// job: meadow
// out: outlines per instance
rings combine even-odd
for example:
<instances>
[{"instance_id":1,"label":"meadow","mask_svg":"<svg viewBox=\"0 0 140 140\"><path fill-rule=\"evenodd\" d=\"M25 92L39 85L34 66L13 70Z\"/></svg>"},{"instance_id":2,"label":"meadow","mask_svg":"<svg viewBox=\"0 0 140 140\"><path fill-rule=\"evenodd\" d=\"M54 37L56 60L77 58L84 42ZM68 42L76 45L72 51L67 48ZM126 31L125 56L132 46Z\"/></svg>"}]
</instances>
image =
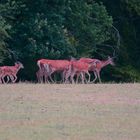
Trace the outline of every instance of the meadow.
<instances>
[{"instance_id":1,"label":"meadow","mask_svg":"<svg viewBox=\"0 0 140 140\"><path fill-rule=\"evenodd\" d=\"M139 140L140 138L140 84L135 83L133 84L66 84L29 84L21 83L19 84L14 84L0 85L0 140Z\"/></svg>"}]
</instances>

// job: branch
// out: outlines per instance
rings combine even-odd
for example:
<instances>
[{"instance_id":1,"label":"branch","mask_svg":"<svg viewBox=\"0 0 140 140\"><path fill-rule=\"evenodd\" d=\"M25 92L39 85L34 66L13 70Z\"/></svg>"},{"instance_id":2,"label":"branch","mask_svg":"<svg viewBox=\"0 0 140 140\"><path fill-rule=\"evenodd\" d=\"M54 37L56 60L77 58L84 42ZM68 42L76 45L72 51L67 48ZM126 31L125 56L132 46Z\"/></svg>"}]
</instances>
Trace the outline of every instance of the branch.
<instances>
[{"instance_id":1,"label":"branch","mask_svg":"<svg viewBox=\"0 0 140 140\"><path fill-rule=\"evenodd\" d=\"M99 44L97 45L102 46L111 47L109 48L113 49L113 57L116 56L116 52L114 46L107 44ZM99 49L99 48L97 49L105 51L104 49ZM106 52L107 52L107 51L106 50Z\"/></svg>"},{"instance_id":2,"label":"branch","mask_svg":"<svg viewBox=\"0 0 140 140\"><path fill-rule=\"evenodd\" d=\"M119 49L121 37L120 38L120 34L118 30L115 26L112 25L113 29L116 31L117 39L117 48Z\"/></svg>"},{"instance_id":3,"label":"branch","mask_svg":"<svg viewBox=\"0 0 140 140\"><path fill-rule=\"evenodd\" d=\"M11 56L14 61L17 61L18 57L15 53L15 52L11 50L8 48L7 49Z\"/></svg>"}]
</instances>

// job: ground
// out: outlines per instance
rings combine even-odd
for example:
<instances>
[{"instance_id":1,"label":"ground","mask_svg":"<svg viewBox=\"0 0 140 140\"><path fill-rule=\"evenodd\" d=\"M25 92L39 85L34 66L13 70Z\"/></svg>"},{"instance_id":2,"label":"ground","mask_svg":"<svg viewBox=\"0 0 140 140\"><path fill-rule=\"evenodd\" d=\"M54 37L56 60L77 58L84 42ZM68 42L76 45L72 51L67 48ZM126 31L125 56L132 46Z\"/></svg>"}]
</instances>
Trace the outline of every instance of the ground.
<instances>
[{"instance_id":1,"label":"ground","mask_svg":"<svg viewBox=\"0 0 140 140\"><path fill-rule=\"evenodd\" d=\"M20 84L16 84L0 85L0 140L139 140L140 138L140 84L91 84L87 85L81 84L77 85L69 84L26 84L22 83Z\"/></svg>"}]
</instances>

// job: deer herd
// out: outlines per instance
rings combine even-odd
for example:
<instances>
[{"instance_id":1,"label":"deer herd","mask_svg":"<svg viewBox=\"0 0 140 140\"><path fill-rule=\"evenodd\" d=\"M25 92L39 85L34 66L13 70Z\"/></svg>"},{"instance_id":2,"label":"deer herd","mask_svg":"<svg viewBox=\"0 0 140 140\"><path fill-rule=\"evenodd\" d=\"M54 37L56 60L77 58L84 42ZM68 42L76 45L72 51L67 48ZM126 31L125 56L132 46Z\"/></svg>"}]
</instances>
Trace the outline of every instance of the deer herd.
<instances>
[{"instance_id":1,"label":"deer herd","mask_svg":"<svg viewBox=\"0 0 140 140\"><path fill-rule=\"evenodd\" d=\"M39 69L36 73L37 79L39 83L50 83L50 82L54 83L54 81L52 75L55 73L60 73L63 83L79 83L77 82L86 83L92 83L96 81L98 78L99 82L101 82L100 73L103 67L104 67L110 64L110 65L114 65L113 58L115 57L108 57L108 59L104 60L95 59L87 58L81 58L78 60L74 59L68 60L55 60L45 59L41 59L37 61L37 65ZM17 75L18 71L22 68L24 68L23 64L20 62L16 62L14 66L1 66L0 69L0 83L15 83L17 79ZM91 73L95 74L94 75L94 78L92 82L91 79Z\"/></svg>"}]
</instances>

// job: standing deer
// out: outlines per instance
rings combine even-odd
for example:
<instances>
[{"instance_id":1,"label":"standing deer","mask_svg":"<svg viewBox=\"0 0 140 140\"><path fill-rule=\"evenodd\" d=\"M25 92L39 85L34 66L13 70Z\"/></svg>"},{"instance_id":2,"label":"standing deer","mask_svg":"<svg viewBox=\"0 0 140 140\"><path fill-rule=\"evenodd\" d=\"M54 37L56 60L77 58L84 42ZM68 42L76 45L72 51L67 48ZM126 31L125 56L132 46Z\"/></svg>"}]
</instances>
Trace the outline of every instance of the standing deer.
<instances>
[{"instance_id":1,"label":"standing deer","mask_svg":"<svg viewBox=\"0 0 140 140\"><path fill-rule=\"evenodd\" d=\"M2 77L4 73L1 68L3 67L0 67L0 84L4 83L8 83L10 79L12 83L14 80L14 76L13 75L9 75L7 72L7 75L5 75L4 79L6 76L7 80L7 81L4 80L3 82Z\"/></svg>"},{"instance_id":2,"label":"standing deer","mask_svg":"<svg viewBox=\"0 0 140 140\"><path fill-rule=\"evenodd\" d=\"M79 60L72 60L71 62L71 66L69 70L69 73L65 76L70 77L71 80L73 84L74 82L74 76L76 75L77 76L76 83L78 82L78 79L81 74L81 78L83 84L85 81L85 74L89 75L88 76L88 81L85 82L89 82L90 80L90 76L89 72L88 72L91 66L94 65L93 62L87 63L83 62Z\"/></svg>"},{"instance_id":3,"label":"standing deer","mask_svg":"<svg viewBox=\"0 0 140 140\"><path fill-rule=\"evenodd\" d=\"M11 79L12 83L15 83L17 79L17 75L18 71L22 68L24 68L23 64L20 62L15 62L15 66L4 66L0 68L0 72L1 72L0 76L1 80L3 83L7 83L4 79L6 76L10 76L8 77L8 81L9 83L9 77Z\"/></svg>"},{"instance_id":4,"label":"standing deer","mask_svg":"<svg viewBox=\"0 0 140 140\"><path fill-rule=\"evenodd\" d=\"M107 60L102 60L102 61L97 59L85 58L81 58L80 61L88 63L92 61L91 60L95 61L93 62L97 64L96 65L91 67L89 70L90 71L94 72L95 77L93 81L91 82L95 82L98 77L100 83L101 83L100 72L102 68L110 64L110 65L114 66L115 65L113 61L113 59L114 57L111 58L109 55Z\"/></svg>"},{"instance_id":5,"label":"standing deer","mask_svg":"<svg viewBox=\"0 0 140 140\"><path fill-rule=\"evenodd\" d=\"M48 76L53 83L54 81L52 79L51 75L56 72L60 72L64 73L62 75L63 77L62 78L64 82L66 80L64 75L66 74L66 70L67 71L70 64L70 61L66 60L56 60L44 59L40 59L42 60L38 60L37 63L38 66L40 71L44 73L42 75L44 78L45 76L47 80ZM38 78L41 77L40 73L38 77ZM45 67L45 72L44 70Z\"/></svg>"},{"instance_id":6,"label":"standing deer","mask_svg":"<svg viewBox=\"0 0 140 140\"><path fill-rule=\"evenodd\" d=\"M44 82L47 83L45 82L49 83L48 77L50 77L50 80L53 82L52 78L50 74L52 70L48 64L39 64L39 66L40 66L38 71L36 73L37 79L39 83L42 83ZM41 67L41 65L42 65L42 66Z\"/></svg>"}]
</instances>

